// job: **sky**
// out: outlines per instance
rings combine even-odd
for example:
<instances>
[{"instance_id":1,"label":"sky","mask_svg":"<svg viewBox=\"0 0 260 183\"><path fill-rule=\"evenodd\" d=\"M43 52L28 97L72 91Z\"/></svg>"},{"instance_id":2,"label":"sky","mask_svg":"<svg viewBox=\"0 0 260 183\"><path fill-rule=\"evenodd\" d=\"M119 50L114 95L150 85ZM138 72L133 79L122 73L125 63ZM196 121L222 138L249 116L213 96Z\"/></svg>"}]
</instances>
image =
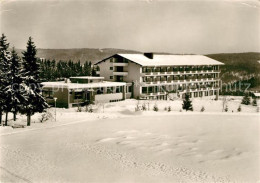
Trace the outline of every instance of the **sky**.
<instances>
[{"instance_id":1,"label":"sky","mask_svg":"<svg viewBox=\"0 0 260 183\"><path fill-rule=\"evenodd\" d=\"M112 0L46 0L30 1L0 0L0 32L5 34L11 46L24 49L29 36L32 36L37 48L115 48L128 49L146 52L160 52L206 54L209 53L260 52L260 0L188 0L184 1L146 0L141 1L133 0L120 1Z\"/></svg>"}]
</instances>

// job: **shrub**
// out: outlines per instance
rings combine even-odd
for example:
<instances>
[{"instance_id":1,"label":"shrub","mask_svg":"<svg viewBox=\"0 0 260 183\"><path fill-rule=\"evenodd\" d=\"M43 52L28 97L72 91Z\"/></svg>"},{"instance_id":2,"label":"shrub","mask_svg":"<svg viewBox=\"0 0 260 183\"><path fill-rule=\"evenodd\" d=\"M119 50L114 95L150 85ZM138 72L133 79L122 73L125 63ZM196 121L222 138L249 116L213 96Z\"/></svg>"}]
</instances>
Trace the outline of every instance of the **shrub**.
<instances>
[{"instance_id":1,"label":"shrub","mask_svg":"<svg viewBox=\"0 0 260 183\"><path fill-rule=\"evenodd\" d=\"M228 112L228 107L227 104L224 110L226 111L224 112Z\"/></svg>"},{"instance_id":2,"label":"shrub","mask_svg":"<svg viewBox=\"0 0 260 183\"><path fill-rule=\"evenodd\" d=\"M203 112L205 111L205 109L203 105L200 111Z\"/></svg>"},{"instance_id":3,"label":"shrub","mask_svg":"<svg viewBox=\"0 0 260 183\"><path fill-rule=\"evenodd\" d=\"M171 110L171 106L168 106L168 112L172 111Z\"/></svg>"},{"instance_id":4,"label":"shrub","mask_svg":"<svg viewBox=\"0 0 260 183\"><path fill-rule=\"evenodd\" d=\"M138 103L136 105L135 110L136 112L141 110L139 104L139 100Z\"/></svg>"},{"instance_id":5,"label":"shrub","mask_svg":"<svg viewBox=\"0 0 260 183\"><path fill-rule=\"evenodd\" d=\"M251 101L250 100L249 94L247 91L244 95L243 100L242 98L241 104L248 105L249 105Z\"/></svg>"},{"instance_id":6,"label":"shrub","mask_svg":"<svg viewBox=\"0 0 260 183\"><path fill-rule=\"evenodd\" d=\"M142 110L145 111L147 110L146 105L144 102L142 105Z\"/></svg>"},{"instance_id":7,"label":"shrub","mask_svg":"<svg viewBox=\"0 0 260 183\"><path fill-rule=\"evenodd\" d=\"M164 107L164 110L167 111L169 109L166 107Z\"/></svg>"},{"instance_id":8,"label":"shrub","mask_svg":"<svg viewBox=\"0 0 260 183\"><path fill-rule=\"evenodd\" d=\"M77 112L82 112L82 107L79 105L78 104Z\"/></svg>"},{"instance_id":9,"label":"shrub","mask_svg":"<svg viewBox=\"0 0 260 183\"><path fill-rule=\"evenodd\" d=\"M239 112L241 112L242 111L241 106L240 104L237 110Z\"/></svg>"},{"instance_id":10,"label":"shrub","mask_svg":"<svg viewBox=\"0 0 260 183\"><path fill-rule=\"evenodd\" d=\"M40 122L42 123L46 121L54 119L53 118L53 116L51 112L47 111L48 112L44 112L43 115L42 113L39 119Z\"/></svg>"},{"instance_id":11,"label":"shrub","mask_svg":"<svg viewBox=\"0 0 260 183\"><path fill-rule=\"evenodd\" d=\"M92 113L93 112L93 108L91 104L87 106L86 107L86 112L88 112Z\"/></svg>"},{"instance_id":12,"label":"shrub","mask_svg":"<svg viewBox=\"0 0 260 183\"><path fill-rule=\"evenodd\" d=\"M253 106L257 106L257 101L255 97L252 103Z\"/></svg>"},{"instance_id":13,"label":"shrub","mask_svg":"<svg viewBox=\"0 0 260 183\"><path fill-rule=\"evenodd\" d=\"M153 108L153 110L157 112L159 110L157 104L155 104Z\"/></svg>"}]
</instances>

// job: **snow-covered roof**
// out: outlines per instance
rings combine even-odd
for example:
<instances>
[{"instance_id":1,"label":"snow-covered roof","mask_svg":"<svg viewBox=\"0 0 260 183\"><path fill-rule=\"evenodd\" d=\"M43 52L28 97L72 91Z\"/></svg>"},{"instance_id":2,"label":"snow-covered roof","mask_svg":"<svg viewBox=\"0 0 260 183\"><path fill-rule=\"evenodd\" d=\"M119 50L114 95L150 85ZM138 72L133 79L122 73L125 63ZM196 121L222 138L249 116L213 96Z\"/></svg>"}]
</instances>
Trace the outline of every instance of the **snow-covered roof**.
<instances>
[{"instance_id":1,"label":"snow-covered roof","mask_svg":"<svg viewBox=\"0 0 260 183\"><path fill-rule=\"evenodd\" d=\"M95 83L88 83L84 84L78 83L66 83L64 81L60 82L42 82L43 88L60 88L77 89L95 88L106 87L120 86L124 86L127 84L124 82L106 82L106 81Z\"/></svg>"},{"instance_id":2,"label":"snow-covered roof","mask_svg":"<svg viewBox=\"0 0 260 183\"><path fill-rule=\"evenodd\" d=\"M100 77L88 76L77 76L75 77L70 77L70 79L104 79L104 77Z\"/></svg>"},{"instance_id":3,"label":"snow-covered roof","mask_svg":"<svg viewBox=\"0 0 260 183\"><path fill-rule=\"evenodd\" d=\"M195 65L224 65L223 63L202 55L169 55L157 54L153 54L153 59L151 59L147 57L143 54L116 54L138 64L142 66L173 66L178 65L176 66ZM106 58L96 63L97 64L108 59L109 58L114 57L112 56L107 58Z\"/></svg>"},{"instance_id":4,"label":"snow-covered roof","mask_svg":"<svg viewBox=\"0 0 260 183\"><path fill-rule=\"evenodd\" d=\"M140 65L145 66L163 66L182 65L223 65L223 63L202 55L169 55L155 54L153 55L153 59L151 59L142 54L118 54L118 55L134 62Z\"/></svg>"},{"instance_id":5,"label":"snow-covered roof","mask_svg":"<svg viewBox=\"0 0 260 183\"><path fill-rule=\"evenodd\" d=\"M254 93L255 98L256 97L260 97L260 93Z\"/></svg>"}]
</instances>

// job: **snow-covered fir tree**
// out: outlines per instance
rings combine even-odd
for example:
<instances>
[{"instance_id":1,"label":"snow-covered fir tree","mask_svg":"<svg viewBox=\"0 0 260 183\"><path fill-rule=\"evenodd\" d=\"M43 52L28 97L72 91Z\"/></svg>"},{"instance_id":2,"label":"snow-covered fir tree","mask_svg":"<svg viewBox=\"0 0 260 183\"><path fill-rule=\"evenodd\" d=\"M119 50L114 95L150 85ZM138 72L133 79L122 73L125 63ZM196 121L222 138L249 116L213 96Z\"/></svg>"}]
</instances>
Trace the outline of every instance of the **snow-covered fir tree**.
<instances>
[{"instance_id":1,"label":"snow-covered fir tree","mask_svg":"<svg viewBox=\"0 0 260 183\"><path fill-rule=\"evenodd\" d=\"M183 101L182 108L187 111L189 110L193 111L192 102L190 99L190 94L189 93L185 93L185 97Z\"/></svg>"},{"instance_id":2,"label":"snow-covered fir tree","mask_svg":"<svg viewBox=\"0 0 260 183\"><path fill-rule=\"evenodd\" d=\"M7 108L6 94L8 89L7 86L10 85L10 81L8 77L8 76L10 73L10 62L11 56L9 50L8 52L9 44L8 42L7 44L7 39L5 35L3 33L2 36L0 38L0 123L2 123L2 117L3 113ZM6 123L5 125L7 125ZM6 122L7 124L7 121Z\"/></svg>"},{"instance_id":3,"label":"snow-covered fir tree","mask_svg":"<svg viewBox=\"0 0 260 183\"><path fill-rule=\"evenodd\" d=\"M46 101L41 94L41 89L42 85L40 83L40 79L39 74L40 76L39 64L36 55L37 52L36 47L33 42L31 37L29 37L29 39L27 43L27 46L26 51L23 52L23 59L22 66L23 64L23 69L22 74L23 72L24 81L26 85L26 89L27 101L25 104L23 111L27 116L27 125L30 126L31 121L31 117L34 113L39 112L44 112L47 107L48 109L48 105Z\"/></svg>"},{"instance_id":4,"label":"snow-covered fir tree","mask_svg":"<svg viewBox=\"0 0 260 183\"><path fill-rule=\"evenodd\" d=\"M8 104L6 110L7 116L8 114L8 112L13 112L14 118L14 122L16 119L16 114L23 109L23 107L26 101L26 93L24 89L25 89L25 84L24 84L21 71L22 71L21 62L21 61L16 52L14 48L13 48L11 52L10 69L8 76L9 79L11 84L7 86L6 101Z\"/></svg>"}]
</instances>

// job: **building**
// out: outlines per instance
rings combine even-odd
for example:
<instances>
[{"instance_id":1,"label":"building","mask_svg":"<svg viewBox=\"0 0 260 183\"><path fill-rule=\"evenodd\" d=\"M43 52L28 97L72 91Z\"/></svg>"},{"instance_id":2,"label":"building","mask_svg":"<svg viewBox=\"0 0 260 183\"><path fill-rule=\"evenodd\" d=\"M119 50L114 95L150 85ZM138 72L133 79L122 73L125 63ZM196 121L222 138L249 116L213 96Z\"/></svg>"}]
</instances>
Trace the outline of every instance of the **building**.
<instances>
[{"instance_id":1,"label":"building","mask_svg":"<svg viewBox=\"0 0 260 183\"><path fill-rule=\"evenodd\" d=\"M63 107L67 108L75 106L89 104L89 103L110 102L124 100L126 97L132 95L126 92L126 82L114 82L104 81L104 77L95 77L81 76L79 77L69 77L71 78L64 81L58 82L43 82L42 93L45 98L50 105L55 105L55 98L57 98L56 103L56 107Z\"/></svg>"},{"instance_id":2,"label":"building","mask_svg":"<svg viewBox=\"0 0 260 183\"><path fill-rule=\"evenodd\" d=\"M218 98L220 87L220 66L224 64L220 62L202 55L168 55L148 53L142 54L116 54L110 57L104 59L96 63L98 67L97 73L105 79L105 80L113 82L126 82L126 92L131 93L131 97L136 98L141 98L146 99L150 98L155 99L166 99L173 96L180 97L184 97L184 94L188 92L192 97L215 96Z\"/></svg>"}]
</instances>

